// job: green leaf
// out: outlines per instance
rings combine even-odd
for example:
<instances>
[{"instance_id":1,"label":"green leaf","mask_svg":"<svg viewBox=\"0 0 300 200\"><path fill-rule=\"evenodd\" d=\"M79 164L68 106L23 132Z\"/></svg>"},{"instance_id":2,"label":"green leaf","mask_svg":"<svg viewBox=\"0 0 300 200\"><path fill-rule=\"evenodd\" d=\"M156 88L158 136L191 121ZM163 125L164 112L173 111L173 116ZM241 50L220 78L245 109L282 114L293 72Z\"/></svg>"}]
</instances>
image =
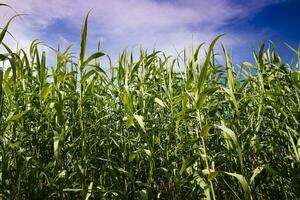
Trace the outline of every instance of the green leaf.
<instances>
[{"instance_id":1,"label":"green leaf","mask_svg":"<svg viewBox=\"0 0 300 200\"><path fill-rule=\"evenodd\" d=\"M300 71L296 71L292 73L291 78L292 76L292 81L295 88L300 92Z\"/></svg>"},{"instance_id":2,"label":"green leaf","mask_svg":"<svg viewBox=\"0 0 300 200\"><path fill-rule=\"evenodd\" d=\"M231 138L235 145L238 145L238 142L236 134L230 129L224 125L219 125L221 126L216 126L223 131L225 133Z\"/></svg>"},{"instance_id":3,"label":"green leaf","mask_svg":"<svg viewBox=\"0 0 300 200\"><path fill-rule=\"evenodd\" d=\"M129 162L131 162L137 158L138 154L135 150L134 152L131 152L129 156Z\"/></svg>"},{"instance_id":4,"label":"green leaf","mask_svg":"<svg viewBox=\"0 0 300 200\"><path fill-rule=\"evenodd\" d=\"M90 182L90 183L88 187L88 191L86 195L85 200L88 200L92 194L93 182Z\"/></svg>"},{"instance_id":5,"label":"green leaf","mask_svg":"<svg viewBox=\"0 0 300 200\"><path fill-rule=\"evenodd\" d=\"M53 143L54 157L57 159L59 159L59 136L56 132L56 135L55 133L53 139Z\"/></svg>"},{"instance_id":6,"label":"green leaf","mask_svg":"<svg viewBox=\"0 0 300 200\"><path fill-rule=\"evenodd\" d=\"M1 44L6 33L9 26L13 19L19 16L21 16L21 14L17 14L19 15L16 15L10 18L8 22L7 22L5 26L0 33L0 44ZM1 5L5 5L7 4L3 4Z\"/></svg>"},{"instance_id":7,"label":"green leaf","mask_svg":"<svg viewBox=\"0 0 300 200\"><path fill-rule=\"evenodd\" d=\"M17 121L21 118L32 109L28 109L30 110L26 110L19 113L15 115L14 114L11 118L10 117L8 121Z\"/></svg>"},{"instance_id":8,"label":"green leaf","mask_svg":"<svg viewBox=\"0 0 300 200\"><path fill-rule=\"evenodd\" d=\"M150 150L146 149L144 149L145 152L147 156L152 157L152 154Z\"/></svg>"},{"instance_id":9,"label":"green leaf","mask_svg":"<svg viewBox=\"0 0 300 200\"><path fill-rule=\"evenodd\" d=\"M254 181L255 177L263 171L264 167L265 166L261 166L259 167L258 167L254 170L250 180L250 183L251 185Z\"/></svg>"},{"instance_id":10,"label":"green leaf","mask_svg":"<svg viewBox=\"0 0 300 200\"><path fill-rule=\"evenodd\" d=\"M161 99L157 98L155 98L154 101L162 107L166 107L166 105Z\"/></svg>"},{"instance_id":11,"label":"green leaf","mask_svg":"<svg viewBox=\"0 0 300 200\"><path fill-rule=\"evenodd\" d=\"M82 71L84 68L85 67L93 60L94 60L101 57L105 55L103 52L98 52L93 54L82 63L81 64L80 68L81 68Z\"/></svg>"},{"instance_id":12,"label":"green leaf","mask_svg":"<svg viewBox=\"0 0 300 200\"><path fill-rule=\"evenodd\" d=\"M242 65L250 69L256 69L256 67L252 64L249 62L243 62Z\"/></svg>"},{"instance_id":13,"label":"green leaf","mask_svg":"<svg viewBox=\"0 0 300 200\"><path fill-rule=\"evenodd\" d=\"M251 199L250 194L251 196L251 194L250 190L249 185L244 176L236 173L234 173L224 172L227 174L236 178L237 178L241 185L243 189L245 196L246 199Z\"/></svg>"},{"instance_id":14,"label":"green leaf","mask_svg":"<svg viewBox=\"0 0 300 200\"><path fill-rule=\"evenodd\" d=\"M207 124L203 126L201 130L200 135L205 138L208 137L209 133L209 131L213 126Z\"/></svg>"},{"instance_id":15,"label":"green leaf","mask_svg":"<svg viewBox=\"0 0 300 200\"><path fill-rule=\"evenodd\" d=\"M234 144L239 157L240 165L242 171L244 170L243 157L243 153L238 140L237 136L234 131L233 131L224 125L220 125L222 126L216 126L220 129L232 140Z\"/></svg>"},{"instance_id":16,"label":"green leaf","mask_svg":"<svg viewBox=\"0 0 300 200\"><path fill-rule=\"evenodd\" d=\"M230 100L231 100L233 104L237 114L239 114L239 110L238 103L232 90L228 89L224 87L222 89L230 96Z\"/></svg>"},{"instance_id":17,"label":"green leaf","mask_svg":"<svg viewBox=\"0 0 300 200\"><path fill-rule=\"evenodd\" d=\"M81 84L84 84L86 80L94 74L95 74L95 71L93 70L91 70L89 71L83 75L80 81Z\"/></svg>"},{"instance_id":18,"label":"green leaf","mask_svg":"<svg viewBox=\"0 0 300 200\"><path fill-rule=\"evenodd\" d=\"M231 59L230 59L226 49L224 46L222 46L225 57L227 70L227 84L229 88L229 90L233 93L235 90L235 83L236 81L234 75L233 71L234 72L232 64Z\"/></svg>"},{"instance_id":19,"label":"green leaf","mask_svg":"<svg viewBox=\"0 0 300 200\"><path fill-rule=\"evenodd\" d=\"M297 50L291 46L286 43L285 44L286 46L295 53L298 54L296 55L300 57L300 51L298 50Z\"/></svg>"},{"instance_id":20,"label":"green leaf","mask_svg":"<svg viewBox=\"0 0 300 200\"><path fill-rule=\"evenodd\" d=\"M198 81L198 88L199 94L201 93L204 87L205 82L207 79L209 66L210 66L211 55L213 50L213 48L215 44L220 37L224 35L224 34L217 36L212 42L209 47L208 53L207 53L205 61L201 70L200 75Z\"/></svg>"},{"instance_id":21,"label":"green leaf","mask_svg":"<svg viewBox=\"0 0 300 200\"><path fill-rule=\"evenodd\" d=\"M41 100L44 101L48 96L52 90L52 85L47 85L49 86L44 86L41 92Z\"/></svg>"},{"instance_id":22,"label":"green leaf","mask_svg":"<svg viewBox=\"0 0 300 200\"><path fill-rule=\"evenodd\" d=\"M191 166L199 159L199 155L194 155L185 160L184 161L181 168L179 172L179 175L182 176L184 172L185 172L187 168Z\"/></svg>"},{"instance_id":23,"label":"green leaf","mask_svg":"<svg viewBox=\"0 0 300 200\"><path fill-rule=\"evenodd\" d=\"M215 179L219 174L218 172L214 171L212 172L208 175L208 179L211 181Z\"/></svg>"},{"instance_id":24,"label":"green leaf","mask_svg":"<svg viewBox=\"0 0 300 200\"><path fill-rule=\"evenodd\" d=\"M201 109L203 106L207 96L210 96L215 93L218 89L218 87L213 87L215 88L207 88L202 92L200 94L197 99L196 103L196 107L197 109Z\"/></svg>"},{"instance_id":25,"label":"green leaf","mask_svg":"<svg viewBox=\"0 0 300 200\"><path fill-rule=\"evenodd\" d=\"M58 175L58 178L65 178L66 174L66 170L62 170Z\"/></svg>"},{"instance_id":26,"label":"green leaf","mask_svg":"<svg viewBox=\"0 0 300 200\"><path fill-rule=\"evenodd\" d=\"M81 38L81 42L80 57L80 62L83 63L84 61L85 54L86 48L87 33L88 21L89 15L91 11L91 9L86 16L84 24L82 29Z\"/></svg>"},{"instance_id":27,"label":"green leaf","mask_svg":"<svg viewBox=\"0 0 300 200\"><path fill-rule=\"evenodd\" d=\"M144 132L146 132L145 128L145 124L143 118L143 116L134 114L135 115L133 115L136 120Z\"/></svg>"}]
</instances>

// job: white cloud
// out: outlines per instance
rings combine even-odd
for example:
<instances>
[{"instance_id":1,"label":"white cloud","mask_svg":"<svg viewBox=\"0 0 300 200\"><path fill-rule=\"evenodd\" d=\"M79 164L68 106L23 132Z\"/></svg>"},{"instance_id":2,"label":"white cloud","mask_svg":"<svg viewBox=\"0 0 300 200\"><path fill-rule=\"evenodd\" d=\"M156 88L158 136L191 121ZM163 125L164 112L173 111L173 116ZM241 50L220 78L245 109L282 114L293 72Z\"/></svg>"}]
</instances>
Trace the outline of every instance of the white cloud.
<instances>
[{"instance_id":1,"label":"white cloud","mask_svg":"<svg viewBox=\"0 0 300 200\"><path fill-rule=\"evenodd\" d=\"M32 0L21 1L19 0L4 0L4 2L12 6L18 12L32 14L29 16L24 16L13 23L10 29L21 45L28 45L28 42L36 38L41 38L47 42L47 37L41 32L58 20L62 20L74 27L74 32L78 31L82 25L85 15L89 9L93 8L90 18L90 40L96 45L100 38L103 42L104 48L114 56L118 54L124 47L138 45L142 45L148 48L156 47L165 50L173 52L175 48L180 50L190 44L194 33L195 42L207 41L219 34L217 30L231 19L245 17L257 12L265 6L278 1L263 0L259 1L257 0L247 1L247 4L236 3L240 1L232 0L213 0L207 1L193 0L187 1L183 0L165 1L143 0L66 0L50 0L46 1ZM251 39L247 33L240 35L231 32L221 41L230 45L239 45L245 41ZM51 32L46 34L55 34L65 41L70 40L62 36L63 32L58 29L55 33ZM6 8L2 15L6 18L14 13Z\"/></svg>"}]
</instances>

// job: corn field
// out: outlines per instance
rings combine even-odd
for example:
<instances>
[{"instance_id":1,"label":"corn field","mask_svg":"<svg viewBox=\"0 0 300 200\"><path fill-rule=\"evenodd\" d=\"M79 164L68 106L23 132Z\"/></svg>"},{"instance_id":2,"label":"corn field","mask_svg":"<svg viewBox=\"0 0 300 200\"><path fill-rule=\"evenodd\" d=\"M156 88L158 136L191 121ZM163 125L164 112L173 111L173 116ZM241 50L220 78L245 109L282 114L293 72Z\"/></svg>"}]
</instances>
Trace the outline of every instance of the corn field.
<instances>
[{"instance_id":1,"label":"corn field","mask_svg":"<svg viewBox=\"0 0 300 200\"><path fill-rule=\"evenodd\" d=\"M80 55L76 56L71 49L51 49L58 55L54 66L48 65L46 52L40 51L39 41L33 41L28 52L24 49L13 50L4 43L4 38L8 37L9 25L13 18L0 30L0 138L0 199L197 199L300 199L300 51L292 48L299 60L292 65L283 62L272 47L266 49L263 45L253 55L255 62L244 62L239 65L233 64L225 47L218 55L213 47L223 39L221 35L215 38L205 50L203 44L181 52L176 58L159 51L141 49L136 60L131 51L125 49L120 56L117 64L111 64L109 56L100 49L92 55L86 55L86 43L88 27L88 14L82 27ZM206 56L200 55L203 50ZM218 58L224 60L218 63Z\"/></svg>"}]
</instances>

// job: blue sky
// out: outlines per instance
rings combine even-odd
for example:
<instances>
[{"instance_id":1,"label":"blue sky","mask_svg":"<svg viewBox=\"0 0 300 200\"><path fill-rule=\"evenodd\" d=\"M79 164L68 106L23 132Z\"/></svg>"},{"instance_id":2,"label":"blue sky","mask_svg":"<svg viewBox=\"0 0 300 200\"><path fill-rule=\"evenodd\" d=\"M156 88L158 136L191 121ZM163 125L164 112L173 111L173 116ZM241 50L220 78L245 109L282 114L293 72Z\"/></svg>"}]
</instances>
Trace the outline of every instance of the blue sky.
<instances>
[{"instance_id":1,"label":"blue sky","mask_svg":"<svg viewBox=\"0 0 300 200\"><path fill-rule=\"evenodd\" d=\"M1 0L10 5L19 13L26 13L30 14L14 21L10 29L18 42L19 46L26 47L34 39L39 39L54 47L59 44L64 47L73 43L73 51L78 52L81 28L85 15L89 9L93 9L90 15L88 48L91 53L96 50L98 41L101 41L102 47L112 58L116 58L124 47L137 49L141 46L150 49L154 48L162 50L174 55L179 51L190 46L193 37L193 43L208 42L219 34L226 33L221 41L228 49L235 62L240 62L250 58L252 50L256 49L258 45L268 40L272 40L285 59L290 60L292 53L284 46L284 41L297 48L300 42L300 21L297 13L300 9L300 0L212 0L208 1L198 0L63 0L50 0L46 1L32 0ZM14 12L6 8L1 8L0 23L1 27ZM7 37L7 42L14 46L18 43L12 39Z\"/></svg>"},{"instance_id":2,"label":"blue sky","mask_svg":"<svg viewBox=\"0 0 300 200\"><path fill-rule=\"evenodd\" d=\"M283 1L277 4L271 4L265 7L260 11L253 16L250 16L242 20L234 21L226 26L221 28L220 31L224 28L224 30L228 29L229 30L236 31L242 30L244 31L248 29L256 30L264 33L253 42L248 44L243 47L245 53L249 47L255 48L260 44L267 41L271 40L274 45L278 51L285 61L290 61L289 59L294 56L294 53L289 50L286 46L285 43L289 44L296 48L300 45L300 22L299 18L300 4L300 0L290 0L288 1Z\"/></svg>"}]
</instances>

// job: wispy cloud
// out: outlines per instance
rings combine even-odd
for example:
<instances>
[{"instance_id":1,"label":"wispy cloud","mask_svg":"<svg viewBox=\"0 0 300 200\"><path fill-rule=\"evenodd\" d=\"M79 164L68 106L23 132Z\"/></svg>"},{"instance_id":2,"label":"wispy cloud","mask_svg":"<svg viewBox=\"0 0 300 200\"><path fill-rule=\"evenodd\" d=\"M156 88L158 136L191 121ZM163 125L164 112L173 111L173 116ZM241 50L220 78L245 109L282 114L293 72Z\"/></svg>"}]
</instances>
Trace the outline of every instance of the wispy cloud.
<instances>
[{"instance_id":1,"label":"wispy cloud","mask_svg":"<svg viewBox=\"0 0 300 200\"><path fill-rule=\"evenodd\" d=\"M31 16L25 16L15 21L11 29L16 38L20 41L21 45L25 45L32 39L39 38L52 45L66 41L72 41L72 38L68 38L71 34L79 36L81 26L84 18L89 9L93 8L90 18L90 40L96 47L97 40L102 40L103 46L110 54L117 54L123 48L128 46L141 45L150 48L154 47L173 52L175 48L181 49L190 44L193 34L195 41L205 41L210 40L218 34L220 34L220 28L229 23L234 19L241 19L252 15L268 5L279 2L275 0L254 0L241 3L237 0L214 0L206 1L192 0L188 1L184 0L164 0L160 1L156 0L116 0L112 1L104 0L92 0L88 1L84 0L51 0L47 1L29 0L24 1L16 0L6 0L3 2L9 4L20 13L27 13ZM222 41L229 45L239 45L244 42L246 37L248 43L251 38L249 32L239 32L238 35L235 31L227 30L229 33ZM4 16L8 16L12 14L9 9L5 9ZM68 27L68 28L56 26L54 25L59 22ZM74 39L75 46L78 45Z\"/></svg>"}]
</instances>

